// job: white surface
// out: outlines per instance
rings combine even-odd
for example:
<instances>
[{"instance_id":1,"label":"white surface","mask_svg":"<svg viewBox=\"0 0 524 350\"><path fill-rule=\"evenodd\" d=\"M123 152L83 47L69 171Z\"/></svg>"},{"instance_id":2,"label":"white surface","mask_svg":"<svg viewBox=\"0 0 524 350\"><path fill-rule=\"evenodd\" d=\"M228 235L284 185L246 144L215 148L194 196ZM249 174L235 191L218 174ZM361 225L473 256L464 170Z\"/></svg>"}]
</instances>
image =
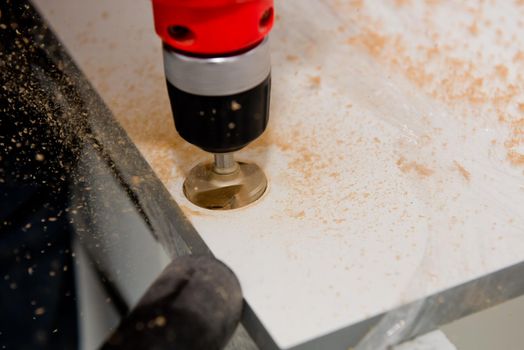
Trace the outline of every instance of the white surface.
<instances>
[{"instance_id":1,"label":"white surface","mask_svg":"<svg viewBox=\"0 0 524 350\"><path fill-rule=\"evenodd\" d=\"M272 36L273 83L270 129L263 138L241 152L241 157L263 165L271 184L264 198L250 207L229 212L210 212L193 207L182 195L181 186L185 172L207 156L176 137L171 119L162 68L160 44L153 31L150 4L145 0L82 1L78 0L40 0L36 1L73 56L217 256L233 269L242 282L245 297L279 345L285 349L408 302L524 260L524 179L521 158L524 132L518 121L524 113L522 68L524 59L516 51L523 46L522 27L523 8L515 2L439 1L308 1L290 0L276 3L278 16Z\"/></svg>"}]
</instances>

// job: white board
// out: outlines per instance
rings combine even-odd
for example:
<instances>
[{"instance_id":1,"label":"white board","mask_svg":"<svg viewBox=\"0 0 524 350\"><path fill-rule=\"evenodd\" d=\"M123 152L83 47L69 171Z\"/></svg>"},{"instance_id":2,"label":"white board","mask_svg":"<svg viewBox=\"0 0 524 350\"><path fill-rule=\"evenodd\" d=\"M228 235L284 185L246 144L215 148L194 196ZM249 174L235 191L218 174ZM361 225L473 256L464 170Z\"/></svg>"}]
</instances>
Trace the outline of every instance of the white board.
<instances>
[{"instance_id":1,"label":"white board","mask_svg":"<svg viewBox=\"0 0 524 350\"><path fill-rule=\"evenodd\" d=\"M240 278L246 299L280 348L288 348L380 313L524 260L524 65L523 6L517 2L437 1L277 1L277 21L271 36L273 80L270 125L265 135L241 152L238 158L261 164L269 179L269 189L262 199L249 207L227 212L212 212L197 208L184 198L181 188L185 173L195 164L210 157L179 138L174 129L163 75L160 42L154 33L150 3L144 0L37 0L37 4L72 55L217 257L227 263Z\"/></svg>"}]
</instances>

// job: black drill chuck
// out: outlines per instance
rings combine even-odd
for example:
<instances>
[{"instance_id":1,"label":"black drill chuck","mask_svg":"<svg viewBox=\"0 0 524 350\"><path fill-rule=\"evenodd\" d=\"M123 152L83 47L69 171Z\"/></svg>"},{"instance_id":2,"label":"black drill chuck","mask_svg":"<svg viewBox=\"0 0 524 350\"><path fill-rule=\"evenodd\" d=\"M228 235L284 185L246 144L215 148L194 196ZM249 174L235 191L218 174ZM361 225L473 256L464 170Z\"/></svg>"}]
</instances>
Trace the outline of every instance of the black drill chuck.
<instances>
[{"instance_id":1,"label":"black drill chuck","mask_svg":"<svg viewBox=\"0 0 524 350\"><path fill-rule=\"evenodd\" d=\"M205 96L188 93L179 89L167 81L169 95L176 128L182 138L208 152L217 153L231 152L239 150L260 136L266 128L268 122L270 93L270 75L264 81L248 91L224 96Z\"/></svg>"},{"instance_id":2,"label":"black drill chuck","mask_svg":"<svg viewBox=\"0 0 524 350\"><path fill-rule=\"evenodd\" d=\"M194 57L175 51L168 47L164 47L164 61L168 91L176 128L182 138L208 152L215 153L225 153L239 150L260 136L266 128L268 122L271 80L268 43L266 38L263 42L247 51L236 55L224 57Z\"/></svg>"}]
</instances>

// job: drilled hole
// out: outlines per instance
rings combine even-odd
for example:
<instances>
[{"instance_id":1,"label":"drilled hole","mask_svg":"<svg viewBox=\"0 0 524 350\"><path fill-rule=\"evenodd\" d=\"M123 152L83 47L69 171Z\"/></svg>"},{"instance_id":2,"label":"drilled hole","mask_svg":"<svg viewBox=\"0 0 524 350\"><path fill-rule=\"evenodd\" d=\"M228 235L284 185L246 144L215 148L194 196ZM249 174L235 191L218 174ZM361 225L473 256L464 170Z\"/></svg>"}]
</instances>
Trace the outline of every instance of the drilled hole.
<instances>
[{"instance_id":1,"label":"drilled hole","mask_svg":"<svg viewBox=\"0 0 524 350\"><path fill-rule=\"evenodd\" d=\"M183 44L191 44L194 40L194 35L192 31L188 28L184 26L176 25L175 26L171 26L168 28L168 32L171 37L175 40Z\"/></svg>"},{"instance_id":2,"label":"drilled hole","mask_svg":"<svg viewBox=\"0 0 524 350\"><path fill-rule=\"evenodd\" d=\"M259 22L259 26L260 30L264 30L273 23L273 8L271 7L267 9L266 9L262 15Z\"/></svg>"}]
</instances>

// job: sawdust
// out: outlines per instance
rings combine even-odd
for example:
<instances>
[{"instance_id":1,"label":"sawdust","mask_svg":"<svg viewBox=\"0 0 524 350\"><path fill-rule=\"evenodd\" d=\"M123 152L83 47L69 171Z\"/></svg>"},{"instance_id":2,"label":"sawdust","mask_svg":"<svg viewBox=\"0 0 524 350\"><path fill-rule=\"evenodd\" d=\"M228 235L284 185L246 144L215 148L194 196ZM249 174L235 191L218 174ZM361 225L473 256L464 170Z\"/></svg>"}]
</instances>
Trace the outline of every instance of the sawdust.
<instances>
[{"instance_id":1,"label":"sawdust","mask_svg":"<svg viewBox=\"0 0 524 350\"><path fill-rule=\"evenodd\" d=\"M292 212L288 211L289 216L296 219L303 219L305 216L305 212L306 211L302 210L298 212Z\"/></svg>"},{"instance_id":2,"label":"sawdust","mask_svg":"<svg viewBox=\"0 0 524 350\"><path fill-rule=\"evenodd\" d=\"M351 6L357 9L362 8L364 5L364 1L362 0L350 0L350 2L349 2Z\"/></svg>"},{"instance_id":3,"label":"sawdust","mask_svg":"<svg viewBox=\"0 0 524 350\"><path fill-rule=\"evenodd\" d=\"M339 163L344 158L344 154L323 152L319 142L322 137L314 131L310 131L299 123L285 129L270 129L258 140L252 143L249 147L254 150L264 152L270 147L275 147L278 151L283 152L288 159L287 164L287 170L279 175L279 182L285 185L291 194L282 203L285 216L302 221L313 218L328 225L345 220L343 207L347 207L346 201L361 200L361 196L354 197L346 193L351 190L344 186L343 177L339 171L333 171L333 166ZM310 206L307 211L300 209L303 204L304 198L321 198L326 201L338 204L341 211L326 213L323 206ZM340 183L340 190L334 193L325 190L324 186ZM342 145L348 145L346 140Z\"/></svg>"},{"instance_id":4,"label":"sawdust","mask_svg":"<svg viewBox=\"0 0 524 350\"><path fill-rule=\"evenodd\" d=\"M520 146L524 145L524 118L519 118L521 119L514 120L509 123L511 132L511 136L505 141L504 145L507 151L507 158L512 165L516 166L520 166L524 165L524 153L518 151Z\"/></svg>"},{"instance_id":5,"label":"sawdust","mask_svg":"<svg viewBox=\"0 0 524 350\"><path fill-rule=\"evenodd\" d=\"M395 4L397 7L401 7L404 6L409 5L411 4L411 0L395 0Z\"/></svg>"},{"instance_id":6,"label":"sawdust","mask_svg":"<svg viewBox=\"0 0 524 350\"><path fill-rule=\"evenodd\" d=\"M468 182L470 182L471 177L471 173L464 168L459 162L455 161L454 160L454 164L457 170L464 179Z\"/></svg>"},{"instance_id":7,"label":"sawdust","mask_svg":"<svg viewBox=\"0 0 524 350\"><path fill-rule=\"evenodd\" d=\"M414 161L408 161L403 157L401 156L397 161L396 163L398 168L404 173L415 172L419 177L424 178L428 177L432 175L433 175L434 171L428 167L424 165Z\"/></svg>"},{"instance_id":8,"label":"sawdust","mask_svg":"<svg viewBox=\"0 0 524 350\"><path fill-rule=\"evenodd\" d=\"M499 64L500 65L496 65L495 68L496 73L501 79L506 80L508 76L508 69L505 65Z\"/></svg>"},{"instance_id":9,"label":"sawdust","mask_svg":"<svg viewBox=\"0 0 524 350\"><path fill-rule=\"evenodd\" d=\"M524 166L524 154L518 152L513 150L509 150L507 153L507 158L511 163L512 164L516 166Z\"/></svg>"},{"instance_id":10,"label":"sawdust","mask_svg":"<svg viewBox=\"0 0 524 350\"><path fill-rule=\"evenodd\" d=\"M144 115L142 111L143 106L139 106L142 100L126 100L114 99L110 103L117 119L122 125L133 141L141 146L141 151L145 153L146 158L161 180L166 184L173 176L173 169L178 169L179 173L187 172L188 167L195 162L199 155L198 150L180 138L175 129L173 119L168 110L161 111L154 107L158 98L151 94L151 104L150 113ZM161 93L157 96L163 96Z\"/></svg>"},{"instance_id":11,"label":"sawdust","mask_svg":"<svg viewBox=\"0 0 524 350\"><path fill-rule=\"evenodd\" d=\"M187 206L183 205L179 205L182 210L187 217L191 217L198 216L196 217L204 216L206 215L202 212L196 210Z\"/></svg>"},{"instance_id":12,"label":"sawdust","mask_svg":"<svg viewBox=\"0 0 524 350\"><path fill-rule=\"evenodd\" d=\"M369 54L376 57L381 54L384 48L389 41L388 37L380 34L377 32L369 28L365 29L358 35L348 38L347 43L351 45L358 45L366 49Z\"/></svg>"},{"instance_id":13,"label":"sawdust","mask_svg":"<svg viewBox=\"0 0 524 350\"><path fill-rule=\"evenodd\" d=\"M296 154L293 160L289 163L288 167L300 174L301 180L297 183L299 184L298 188L303 187L308 188L307 192L313 193L316 186L314 184L319 182L319 174L323 174L323 171L327 166L320 153L307 145L300 145L296 150Z\"/></svg>"},{"instance_id":14,"label":"sawdust","mask_svg":"<svg viewBox=\"0 0 524 350\"><path fill-rule=\"evenodd\" d=\"M436 27L429 6L424 14L425 38L422 42L413 43L403 34L393 34L382 27L379 17L370 10L359 12L354 19L357 32L348 39L347 43L357 49L361 49L376 60L388 66L394 71L403 73L407 79L429 95L445 103L454 110L460 111L459 115L470 116L472 107L488 110L493 121L506 126L509 131L506 141L500 142L506 146L507 158L511 165L520 166L524 155L517 147L522 144L521 138L514 126L515 119L520 117L511 112L516 103L515 99L523 94L521 83L524 79L521 69L514 64L524 64L524 51L520 50L508 59L497 58L498 62L478 48L469 48L464 41L458 41L450 36L445 36ZM479 6L458 8L455 10L467 12L472 17L472 21L462 24L465 33L474 38L481 32L487 36L492 33L496 38L492 45L501 47L502 52L507 50L514 40L506 40L506 33L500 28L493 24L481 3ZM403 1L396 1L399 19L412 8ZM473 53L470 59L459 59L455 53L459 47ZM432 7L445 5L437 1L425 1ZM485 68L490 64L492 68L492 75ZM519 104L517 109L523 113L524 107Z\"/></svg>"},{"instance_id":15,"label":"sawdust","mask_svg":"<svg viewBox=\"0 0 524 350\"><path fill-rule=\"evenodd\" d=\"M114 83L111 79L111 71L119 67L101 66L97 63L93 63L94 67L88 66L88 70L96 71L96 86L103 96L113 96L106 101L117 119L134 143L139 145L140 150L161 181L166 184L173 180L174 176L184 176L189 169L200 160L206 159L202 151L183 140L176 131L166 91L164 77L158 73L158 68L151 64L145 65L136 69L135 73L144 79L155 79L158 83L152 88L146 88L127 81L121 82L125 88L121 90L123 94L114 94L112 87Z\"/></svg>"},{"instance_id":16,"label":"sawdust","mask_svg":"<svg viewBox=\"0 0 524 350\"><path fill-rule=\"evenodd\" d=\"M310 80L310 82L311 86L315 88L319 88L321 84L321 77L319 76L311 76L309 80Z\"/></svg>"},{"instance_id":17,"label":"sawdust","mask_svg":"<svg viewBox=\"0 0 524 350\"><path fill-rule=\"evenodd\" d=\"M297 130L292 131L290 135L287 137L277 135L277 133L272 130L267 130L264 134L252 143L250 144L249 148L266 149L271 146L274 146L284 152L287 152L293 149L294 145L293 146L292 140L298 140L299 134Z\"/></svg>"},{"instance_id":18,"label":"sawdust","mask_svg":"<svg viewBox=\"0 0 524 350\"><path fill-rule=\"evenodd\" d=\"M520 62L524 62L524 51L519 51L514 55L513 60L513 62L516 63Z\"/></svg>"},{"instance_id":19,"label":"sawdust","mask_svg":"<svg viewBox=\"0 0 524 350\"><path fill-rule=\"evenodd\" d=\"M478 21L474 21L468 28L469 33L473 36L477 36L479 33Z\"/></svg>"}]
</instances>

